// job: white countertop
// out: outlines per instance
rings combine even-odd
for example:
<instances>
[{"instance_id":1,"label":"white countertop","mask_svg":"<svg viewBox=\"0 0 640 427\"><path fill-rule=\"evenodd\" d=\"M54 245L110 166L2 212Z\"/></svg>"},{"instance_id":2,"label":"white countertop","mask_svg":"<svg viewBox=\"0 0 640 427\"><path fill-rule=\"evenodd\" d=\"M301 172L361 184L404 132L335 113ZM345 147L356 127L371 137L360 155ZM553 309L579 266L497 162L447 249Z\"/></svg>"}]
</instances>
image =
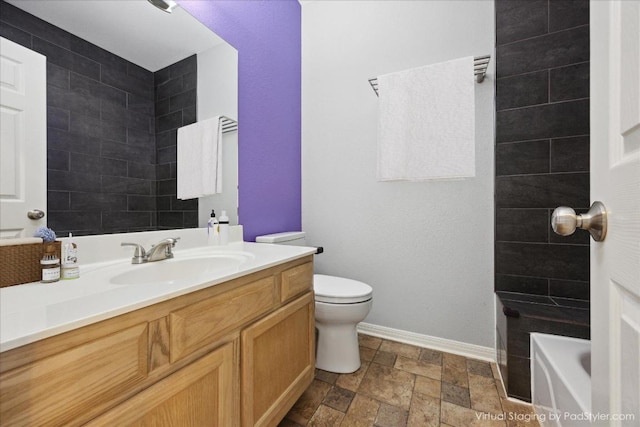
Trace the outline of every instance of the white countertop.
<instances>
[{"instance_id":1,"label":"white countertop","mask_svg":"<svg viewBox=\"0 0 640 427\"><path fill-rule=\"evenodd\" d=\"M45 284L37 282L0 288L0 352L5 351L129 312L163 301L208 287L279 264L315 253L316 248L241 242L234 242L224 246L197 246L207 240L190 238L191 234L203 232L191 230L174 230L169 234L183 237L189 244L182 248L180 242L175 246L173 259L132 266L129 252L133 252L130 247L124 252L118 248L120 254L119 258L90 264L80 264L81 278ZM241 254L243 259L241 263L212 274L210 278L191 277L187 274L184 278L159 284L130 284L122 285L110 283L110 279L119 274L139 268L147 268L153 264L172 263L195 257L199 258L234 253ZM151 232L146 235L142 233L104 236L111 246L119 246L119 242L126 241L140 242L140 236L160 236L159 240L165 237L166 232ZM82 238L74 238L79 244L79 251L87 250L86 246L93 246L90 239L97 240L97 236L82 242ZM100 248L106 243L103 238L100 242ZM116 248L107 248L114 254Z\"/></svg>"}]
</instances>

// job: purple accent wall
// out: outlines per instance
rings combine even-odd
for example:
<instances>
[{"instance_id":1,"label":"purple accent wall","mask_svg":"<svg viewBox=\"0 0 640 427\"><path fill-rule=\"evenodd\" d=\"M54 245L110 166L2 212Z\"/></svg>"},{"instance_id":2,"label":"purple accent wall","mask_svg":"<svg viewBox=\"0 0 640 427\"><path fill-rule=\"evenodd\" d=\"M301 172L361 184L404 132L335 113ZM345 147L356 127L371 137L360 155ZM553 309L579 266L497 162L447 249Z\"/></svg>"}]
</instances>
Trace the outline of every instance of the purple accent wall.
<instances>
[{"instance_id":1,"label":"purple accent wall","mask_svg":"<svg viewBox=\"0 0 640 427\"><path fill-rule=\"evenodd\" d=\"M253 241L257 235L285 231L296 231L301 229L301 7L297 0L259 1L218 0L214 1L178 0L181 6L238 50L239 112L239 193L240 221L244 227L244 240Z\"/></svg>"}]
</instances>

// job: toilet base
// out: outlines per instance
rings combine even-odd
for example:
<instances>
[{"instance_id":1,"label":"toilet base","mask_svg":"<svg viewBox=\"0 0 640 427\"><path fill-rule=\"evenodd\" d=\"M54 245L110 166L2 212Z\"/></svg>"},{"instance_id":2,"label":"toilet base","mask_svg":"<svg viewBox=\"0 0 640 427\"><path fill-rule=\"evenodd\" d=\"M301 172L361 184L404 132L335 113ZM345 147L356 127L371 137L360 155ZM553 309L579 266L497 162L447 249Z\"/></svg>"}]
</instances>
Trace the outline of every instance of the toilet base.
<instances>
[{"instance_id":1,"label":"toilet base","mask_svg":"<svg viewBox=\"0 0 640 427\"><path fill-rule=\"evenodd\" d=\"M321 302L316 300L315 305L315 322L318 334L316 357L316 368L323 370L336 373L351 373L357 371L360 367L360 359L358 337L356 325L365 319L372 306L372 298L363 302L343 304Z\"/></svg>"},{"instance_id":2,"label":"toilet base","mask_svg":"<svg viewBox=\"0 0 640 427\"><path fill-rule=\"evenodd\" d=\"M359 369L361 364L359 351L357 331L355 325L333 325L325 327L316 321L316 327L318 330L318 336L316 360L316 368L329 372L340 373L352 373Z\"/></svg>"}]
</instances>

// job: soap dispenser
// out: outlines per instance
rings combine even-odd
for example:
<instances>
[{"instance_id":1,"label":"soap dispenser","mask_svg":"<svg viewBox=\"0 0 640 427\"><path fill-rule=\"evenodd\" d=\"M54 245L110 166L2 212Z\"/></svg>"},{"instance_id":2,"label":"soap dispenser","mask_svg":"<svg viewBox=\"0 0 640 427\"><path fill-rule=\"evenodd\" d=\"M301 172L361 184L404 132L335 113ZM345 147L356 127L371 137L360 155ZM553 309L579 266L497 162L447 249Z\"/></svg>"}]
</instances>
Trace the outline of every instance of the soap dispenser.
<instances>
[{"instance_id":1,"label":"soap dispenser","mask_svg":"<svg viewBox=\"0 0 640 427\"><path fill-rule=\"evenodd\" d=\"M225 210L223 210L219 220L219 237L220 245L227 245L229 240L229 219L227 215Z\"/></svg>"},{"instance_id":2,"label":"soap dispenser","mask_svg":"<svg viewBox=\"0 0 640 427\"><path fill-rule=\"evenodd\" d=\"M219 245L219 232L220 234L219 223L216 218L214 209L211 212L210 218L207 225L208 241L208 245Z\"/></svg>"}]
</instances>

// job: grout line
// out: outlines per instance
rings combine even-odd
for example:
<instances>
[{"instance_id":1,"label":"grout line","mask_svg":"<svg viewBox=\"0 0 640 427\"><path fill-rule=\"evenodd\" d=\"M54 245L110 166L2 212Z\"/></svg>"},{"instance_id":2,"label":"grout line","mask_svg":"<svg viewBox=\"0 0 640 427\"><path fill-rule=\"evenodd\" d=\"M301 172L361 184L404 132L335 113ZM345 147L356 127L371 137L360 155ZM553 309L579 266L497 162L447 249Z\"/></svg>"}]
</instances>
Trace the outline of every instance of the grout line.
<instances>
[{"instance_id":1,"label":"grout line","mask_svg":"<svg viewBox=\"0 0 640 427\"><path fill-rule=\"evenodd\" d=\"M545 103L534 104L517 107L509 108L498 110L496 110L496 113L507 112L522 110L530 108L538 108L542 106L546 106L555 105L574 102L582 101L586 101L590 100L590 97L575 98L557 101L550 101L550 93L548 93L549 101ZM546 137L541 139L547 139Z\"/></svg>"},{"instance_id":2,"label":"grout line","mask_svg":"<svg viewBox=\"0 0 640 427\"><path fill-rule=\"evenodd\" d=\"M537 69L537 70L521 72L521 73L507 75L507 76L498 77L494 80L497 82L504 80L510 79L511 78L515 78L528 75L529 74L541 73L547 70L552 71L574 66L579 65L588 64L592 61L588 60L580 61L568 64L555 66L551 67Z\"/></svg>"},{"instance_id":3,"label":"grout line","mask_svg":"<svg viewBox=\"0 0 640 427\"><path fill-rule=\"evenodd\" d=\"M533 39L546 37L552 35L558 34L564 32L573 30L584 27L589 27L590 23L585 23L587 24L582 24L571 27L558 30L554 31L549 31L547 26L547 32L540 34L520 39L512 41L507 43L501 44L496 44L496 49L516 44L521 42L533 40Z\"/></svg>"}]
</instances>

